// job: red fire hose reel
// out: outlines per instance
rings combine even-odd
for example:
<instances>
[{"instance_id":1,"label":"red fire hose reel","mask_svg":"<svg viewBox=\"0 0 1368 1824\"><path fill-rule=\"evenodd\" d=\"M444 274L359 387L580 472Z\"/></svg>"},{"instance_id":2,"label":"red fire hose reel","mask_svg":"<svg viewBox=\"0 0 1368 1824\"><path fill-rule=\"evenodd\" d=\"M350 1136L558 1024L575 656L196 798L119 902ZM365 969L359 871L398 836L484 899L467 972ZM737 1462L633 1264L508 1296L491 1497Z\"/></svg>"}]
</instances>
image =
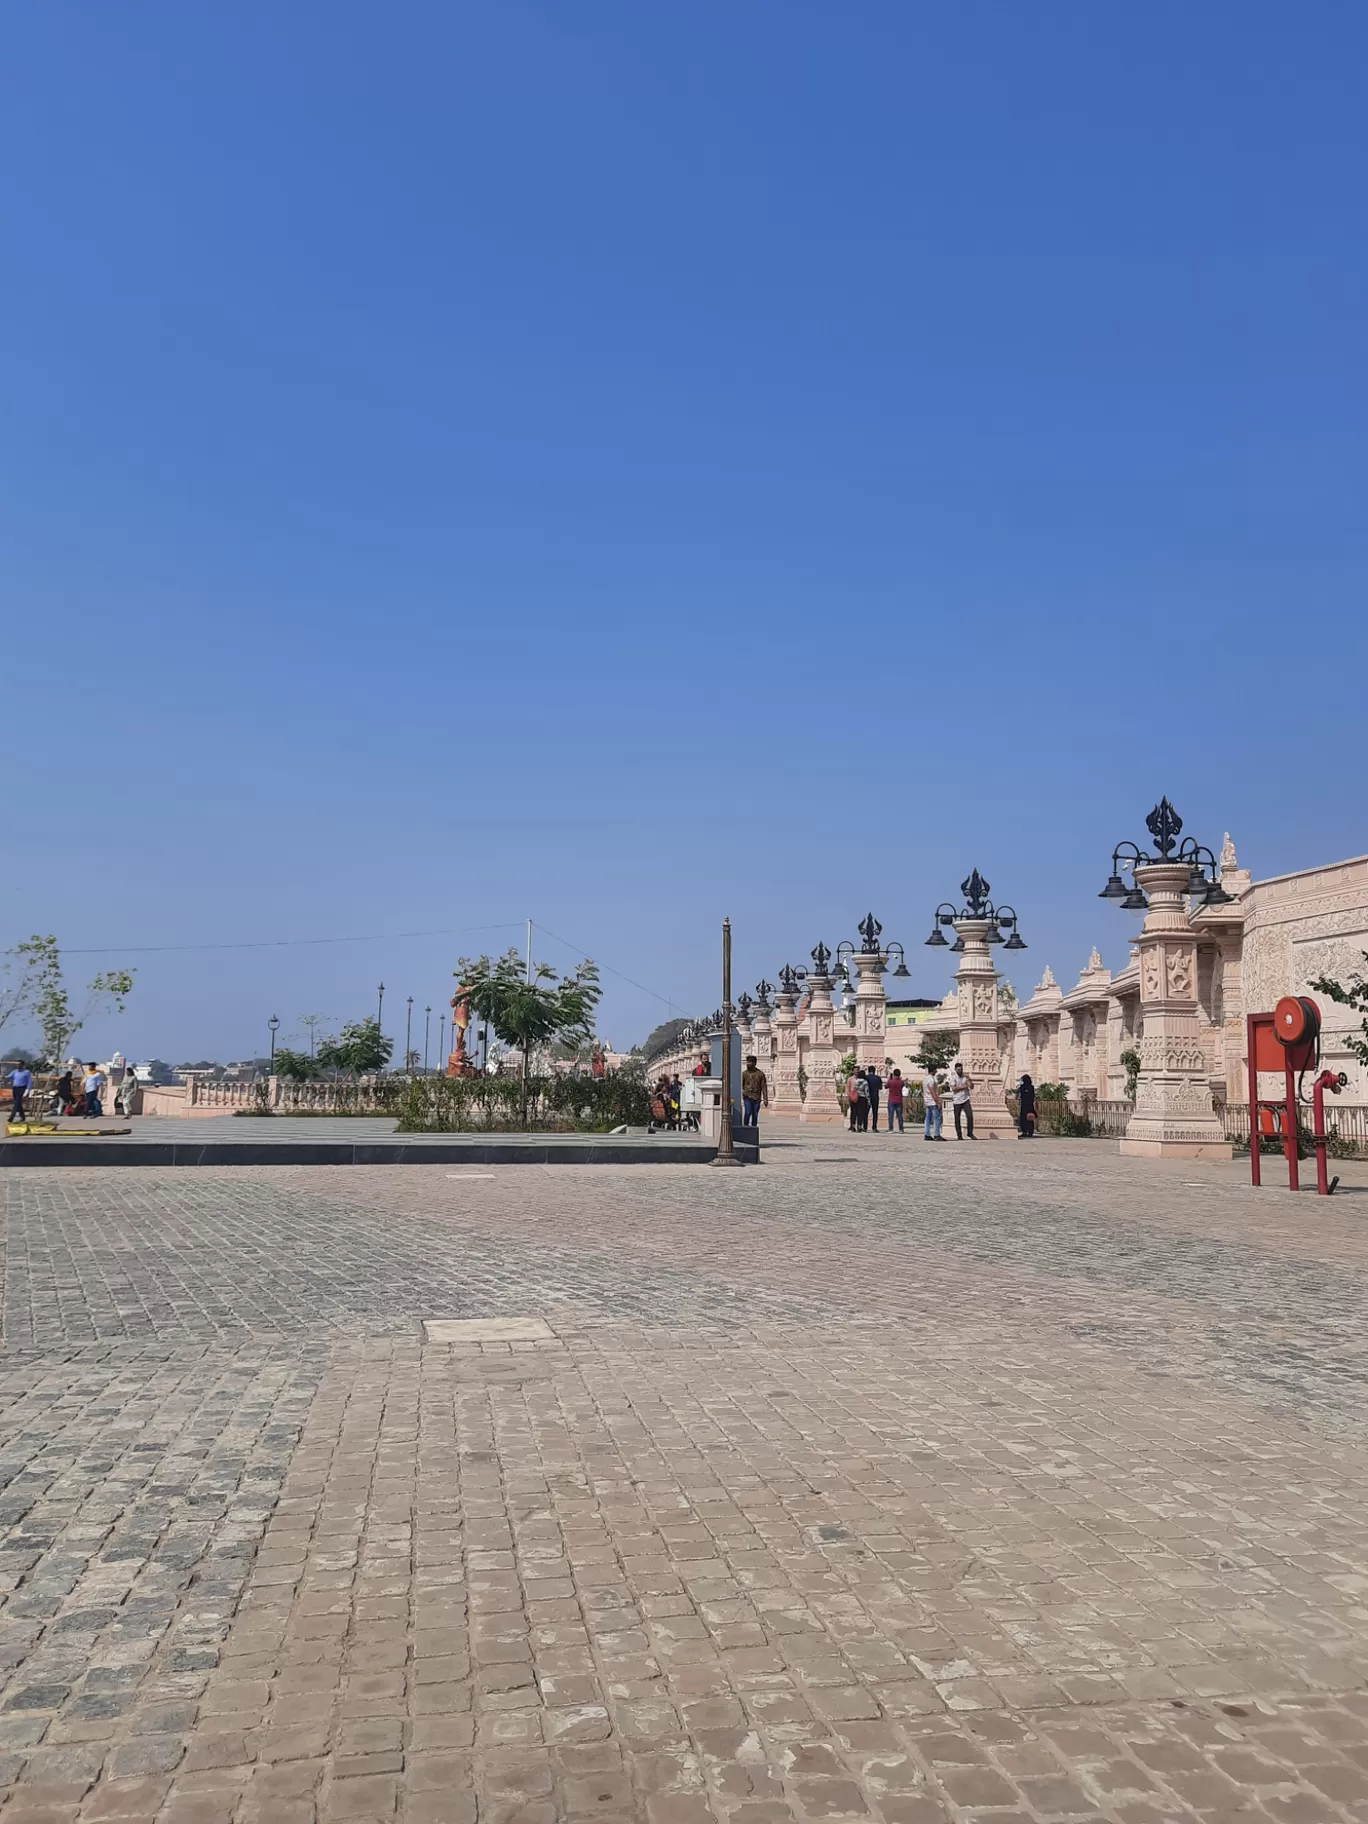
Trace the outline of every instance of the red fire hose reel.
<instances>
[{"instance_id":1,"label":"red fire hose reel","mask_svg":"<svg viewBox=\"0 0 1368 1824\"><path fill-rule=\"evenodd\" d=\"M1280 1137L1288 1164L1290 1189L1298 1190L1298 1111L1300 1078L1319 1067L1321 1021L1318 1005L1306 996L1287 996L1279 1000L1273 1012L1247 1016L1251 1176L1254 1186L1261 1183L1260 1141L1266 1137ZM1345 1074L1320 1069L1312 1084L1313 1144L1316 1156L1318 1194L1331 1195L1340 1180L1328 1178L1324 1106L1325 1091L1337 1095L1348 1080ZM1273 1099L1259 1097L1259 1074L1281 1074L1284 1085L1283 1096Z\"/></svg>"}]
</instances>

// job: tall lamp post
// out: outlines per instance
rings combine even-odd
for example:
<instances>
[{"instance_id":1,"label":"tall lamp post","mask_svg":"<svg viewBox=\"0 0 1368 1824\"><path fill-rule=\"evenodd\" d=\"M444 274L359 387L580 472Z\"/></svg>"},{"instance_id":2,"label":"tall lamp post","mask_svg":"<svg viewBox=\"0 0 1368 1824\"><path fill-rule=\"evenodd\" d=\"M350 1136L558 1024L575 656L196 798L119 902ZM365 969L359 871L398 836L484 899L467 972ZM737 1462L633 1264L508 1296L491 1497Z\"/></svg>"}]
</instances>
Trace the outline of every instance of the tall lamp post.
<instances>
[{"instance_id":1,"label":"tall lamp post","mask_svg":"<svg viewBox=\"0 0 1368 1824\"><path fill-rule=\"evenodd\" d=\"M425 1019L424 1034L424 1073L426 1074L429 1068L430 1030L430 1017L431 1009L429 1005L424 1008Z\"/></svg>"},{"instance_id":2,"label":"tall lamp post","mask_svg":"<svg viewBox=\"0 0 1368 1824\"><path fill-rule=\"evenodd\" d=\"M411 1027L414 996L408 995L407 1002L404 1067L406 1073L411 1074Z\"/></svg>"},{"instance_id":3,"label":"tall lamp post","mask_svg":"<svg viewBox=\"0 0 1368 1824\"><path fill-rule=\"evenodd\" d=\"M1020 951L1027 947L1019 932L1017 915L1011 905L995 906L990 897L990 884L975 868L959 888L965 899L958 909L946 901L936 909L927 946L950 948L962 957L955 975L959 1018L961 1059L982 1100L974 1101L975 1134L987 1138L1002 1138L1015 1130L1003 1093L1003 1055L999 1042L1000 1013L997 972L989 948L1002 943L1007 950ZM954 928L957 942L949 946L941 928Z\"/></svg>"},{"instance_id":4,"label":"tall lamp post","mask_svg":"<svg viewBox=\"0 0 1368 1824\"><path fill-rule=\"evenodd\" d=\"M731 1097L732 1087L731 1038L731 929L729 917L724 917L722 929L721 1081L721 1105L719 1113L718 1148L712 1165L723 1167L740 1166L744 1163L735 1153L733 1145Z\"/></svg>"},{"instance_id":5,"label":"tall lamp post","mask_svg":"<svg viewBox=\"0 0 1368 1824\"><path fill-rule=\"evenodd\" d=\"M1111 874L1099 896L1145 915L1138 943L1141 1030L1138 1048L1141 1062L1133 1113L1119 1147L1123 1153L1150 1157L1231 1158L1231 1147L1213 1105L1198 1009L1196 944L1189 920L1188 901L1195 902L1193 909L1230 903L1213 852L1190 837L1179 843L1183 822L1165 796L1145 820L1154 853L1126 840L1115 847Z\"/></svg>"},{"instance_id":6,"label":"tall lamp post","mask_svg":"<svg viewBox=\"0 0 1368 1824\"><path fill-rule=\"evenodd\" d=\"M382 1020L383 998L385 990L385 985L383 981L378 985L377 1016L377 1029L382 1031Z\"/></svg>"},{"instance_id":7,"label":"tall lamp post","mask_svg":"<svg viewBox=\"0 0 1368 1824\"><path fill-rule=\"evenodd\" d=\"M270 1034L270 1074L274 1076L274 1062L277 1033L281 1023L279 1017L273 1014L268 1021L268 1027Z\"/></svg>"}]
</instances>

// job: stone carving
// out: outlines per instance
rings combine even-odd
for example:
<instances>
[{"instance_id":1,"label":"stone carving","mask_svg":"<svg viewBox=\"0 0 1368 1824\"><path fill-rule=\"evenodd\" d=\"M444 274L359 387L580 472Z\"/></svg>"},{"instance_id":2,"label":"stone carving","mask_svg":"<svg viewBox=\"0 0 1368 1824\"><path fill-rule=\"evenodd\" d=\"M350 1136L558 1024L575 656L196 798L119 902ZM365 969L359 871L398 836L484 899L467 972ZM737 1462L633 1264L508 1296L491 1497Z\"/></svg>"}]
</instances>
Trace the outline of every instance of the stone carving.
<instances>
[{"instance_id":1,"label":"stone carving","mask_svg":"<svg viewBox=\"0 0 1368 1824\"><path fill-rule=\"evenodd\" d=\"M984 1020L993 1019L995 1012L995 997L993 984L980 982L975 985L973 991L973 1018Z\"/></svg>"},{"instance_id":2,"label":"stone carving","mask_svg":"<svg viewBox=\"0 0 1368 1824\"><path fill-rule=\"evenodd\" d=\"M1238 865L1235 847L1230 833L1226 831L1224 835L1223 841L1219 856L1219 867L1221 874L1235 869Z\"/></svg>"},{"instance_id":3,"label":"stone carving","mask_svg":"<svg viewBox=\"0 0 1368 1824\"><path fill-rule=\"evenodd\" d=\"M1161 960L1158 951L1152 951L1143 958L1142 975L1144 998L1148 1000L1159 1000L1162 992L1162 973Z\"/></svg>"},{"instance_id":4,"label":"stone carving","mask_svg":"<svg viewBox=\"0 0 1368 1824\"><path fill-rule=\"evenodd\" d=\"M1193 991L1193 953L1186 949L1169 950L1167 955L1169 991L1176 998L1189 998Z\"/></svg>"}]
</instances>

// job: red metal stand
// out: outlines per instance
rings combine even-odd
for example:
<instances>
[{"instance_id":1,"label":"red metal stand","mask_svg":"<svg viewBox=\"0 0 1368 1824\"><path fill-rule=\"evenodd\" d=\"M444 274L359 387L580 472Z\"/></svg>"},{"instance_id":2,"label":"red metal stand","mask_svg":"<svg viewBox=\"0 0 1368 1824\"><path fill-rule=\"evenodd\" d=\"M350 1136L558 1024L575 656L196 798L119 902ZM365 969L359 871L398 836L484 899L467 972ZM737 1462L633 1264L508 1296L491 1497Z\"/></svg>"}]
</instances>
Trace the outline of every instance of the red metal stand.
<instances>
[{"instance_id":1,"label":"red metal stand","mask_svg":"<svg viewBox=\"0 0 1368 1824\"><path fill-rule=\"evenodd\" d=\"M1260 1145L1263 1137L1275 1135L1282 1139L1291 1190L1299 1190L1297 1076L1319 1064L1320 1015L1317 1005L1306 997L1287 997L1280 1000L1274 1012L1247 1015L1247 1063L1249 1083L1251 1183L1261 1185ZM1339 1181L1328 1179L1326 1136L1324 1122L1324 1092L1337 1093L1347 1080L1343 1073L1321 1072L1313 1085L1313 1144L1316 1154L1317 1194L1330 1195ZM1258 1093L1260 1073L1282 1073L1284 1088L1282 1098L1261 1098Z\"/></svg>"}]
</instances>

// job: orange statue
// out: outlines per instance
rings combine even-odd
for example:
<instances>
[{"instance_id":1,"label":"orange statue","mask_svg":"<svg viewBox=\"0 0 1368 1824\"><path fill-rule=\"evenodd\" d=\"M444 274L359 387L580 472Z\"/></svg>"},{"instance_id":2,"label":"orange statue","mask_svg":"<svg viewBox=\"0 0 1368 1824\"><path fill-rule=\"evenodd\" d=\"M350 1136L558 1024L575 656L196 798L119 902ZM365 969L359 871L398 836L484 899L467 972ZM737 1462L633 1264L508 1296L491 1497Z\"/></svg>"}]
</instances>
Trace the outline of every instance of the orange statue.
<instances>
[{"instance_id":1,"label":"orange statue","mask_svg":"<svg viewBox=\"0 0 1368 1824\"><path fill-rule=\"evenodd\" d=\"M452 1031L453 1047L447 1059L445 1074L449 1077L460 1077L477 1074L477 1068L466 1055L466 1032L470 1018L470 1009L467 989L464 985L458 988L450 1003L452 1011Z\"/></svg>"}]
</instances>

